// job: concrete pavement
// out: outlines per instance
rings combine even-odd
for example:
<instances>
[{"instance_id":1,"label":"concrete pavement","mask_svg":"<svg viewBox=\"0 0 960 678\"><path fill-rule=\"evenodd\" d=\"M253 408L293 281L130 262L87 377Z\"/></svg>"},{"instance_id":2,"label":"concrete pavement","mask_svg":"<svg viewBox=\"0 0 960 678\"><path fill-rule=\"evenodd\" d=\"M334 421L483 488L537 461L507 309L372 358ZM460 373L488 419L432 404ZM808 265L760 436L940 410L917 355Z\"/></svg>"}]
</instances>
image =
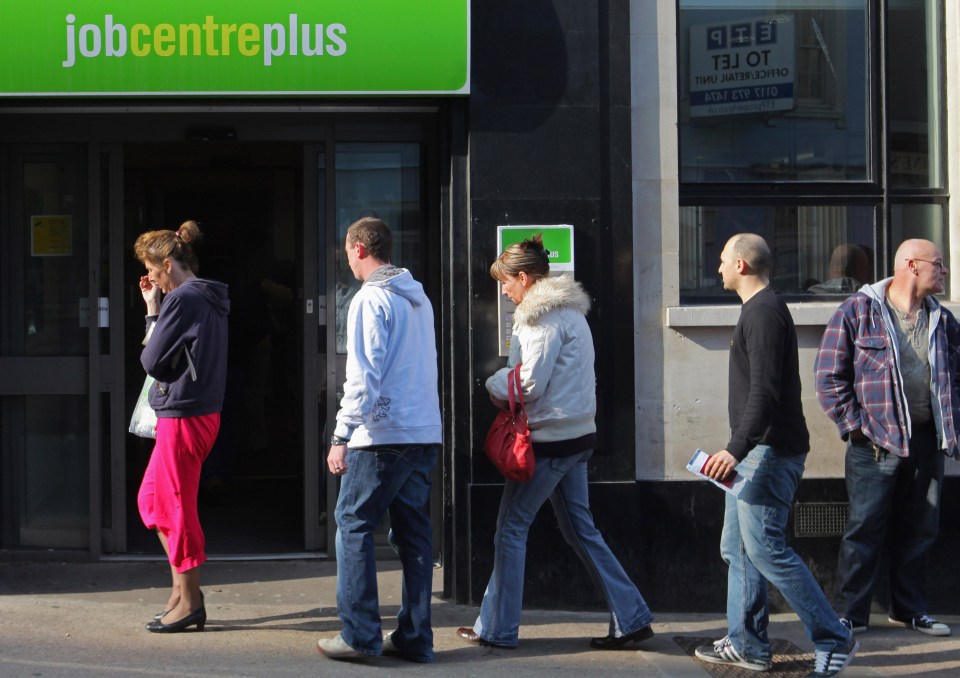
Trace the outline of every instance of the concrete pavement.
<instances>
[{"instance_id":1,"label":"concrete pavement","mask_svg":"<svg viewBox=\"0 0 960 678\"><path fill-rule=\"evenodd\" d=\"M142 627L165 603L170 572L165 562L37 563L0 563L0 676L37 678L267 676L415 676L510 676L514 678L573 675L690 677L754 675L739 669L708 666L687 655L682 647L695 638L718 638L726 632L722 614L674 614L656 610L655 637L626 651L595 651L588 646L589 638L607 633L606 613L524 610L520 648L510 651L469 646L455 636L456 627L473 623L478 609L434 598L435 664L413 665L398 658L383 657L354 662L335 662L316 653L316 639L337 634L340 628L335 609L335 562L299 560L279 561L209 562L202 571L208 618L205 633L150 634ZM875 616L869 632L858 636L861 648L853 664L842 674L847 678L882 676L960 676L960 643L956 637L934 638L909 630L891 628L883 616ZM389 561L380 566L380 598L387 631L400 603L398 564ZM812 654L812 648L794 614L777 614L771 625L771 636ZM792 676L798 674L796 662L778 665L768 676ZM940 617L960 633L960 619ZM442 591L440 570L436 571L435 591Z\"/></svg>"}]
</instances>

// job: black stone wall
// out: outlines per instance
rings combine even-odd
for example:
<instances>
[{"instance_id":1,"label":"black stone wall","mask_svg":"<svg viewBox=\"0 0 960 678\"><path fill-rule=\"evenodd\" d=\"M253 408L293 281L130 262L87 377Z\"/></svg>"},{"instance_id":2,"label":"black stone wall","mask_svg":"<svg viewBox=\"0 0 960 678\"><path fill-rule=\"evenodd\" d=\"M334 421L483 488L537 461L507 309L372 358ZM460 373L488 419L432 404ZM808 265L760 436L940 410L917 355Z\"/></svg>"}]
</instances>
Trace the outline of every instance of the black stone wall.
<instances>
[{"instance_id":1,"label":"black stone wall","mask_svg":"<svg viewBox=\"0 0 960 678\"><path fill-rule=\"evenodd\" d=\"M496 255L497 225L571 223L575 228L576 275L593 299L590 321L597 352L599 447L591 463L591 504L597 525L655 611L721 611L725 608L726 568L718 555L723 516L723 494L705 482L635 482L630 86L629 0L485 0L473 3L472 91L464 110L454 109L452 150L454 182L450 208L450 255L455 273L450 284L452 345L447 347L451 372L444 410L454 417L453 461L445 471L447 487L446 521L447 593L461 602L479 603L492 567L494 529L503 483L482 453L482 440L493 414L482 382L505 361L497 355L497 287L486 271ZM574 554L563 541L550 507L546 504L531 529L528 545L524 606L541 608L602 609L606 607ZM945 614L960 610L960 580L952 576L958 547L958 479L948 479L944 495L942 533L931 564L932 613ZM832 598L838 538L796 538L793 545ZM843 480L803 481L796 499L802 501L845 501ZM877 610L882 611L887 587L879 586ZM771 592L774 608L787 609L775 591ZM457 149L457 138L467 140L466 149Z\"/></svg>"}]
</instances>

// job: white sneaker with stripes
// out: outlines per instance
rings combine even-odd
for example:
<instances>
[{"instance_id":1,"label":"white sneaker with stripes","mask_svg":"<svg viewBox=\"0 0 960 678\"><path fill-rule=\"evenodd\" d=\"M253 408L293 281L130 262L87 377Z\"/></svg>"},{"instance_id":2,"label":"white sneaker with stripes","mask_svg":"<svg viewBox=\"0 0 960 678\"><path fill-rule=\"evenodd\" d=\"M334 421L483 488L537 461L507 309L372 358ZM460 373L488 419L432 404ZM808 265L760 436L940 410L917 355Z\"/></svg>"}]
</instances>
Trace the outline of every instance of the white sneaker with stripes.
<instances>
[{"instance_id":1,"label":"white sneaker with stripes","mask_svg":"<svg viewBox=\"0 0 960 678\"><path fill-rule=\"evenodd\" d=\"M845 647L829 651L825 651L817 650L815 654L814 670L807 675L806 678L832 678L841 672L850 662L860 645L855 641L852 634Z\"/></svg>"},{"instance_id":2,"label":"white sneaker with stripes","mask_svg":"<svg viewBox=\"0 0 960 678\"><path fill-rule=\"evenodd\" d=\"M695 656L708 663L723 664L760 672L767 671L772 667L772 661L755 658L743 657L733 646L728 636L709 644L702 645L695 650Z\"/></svg>"}]
</instances>

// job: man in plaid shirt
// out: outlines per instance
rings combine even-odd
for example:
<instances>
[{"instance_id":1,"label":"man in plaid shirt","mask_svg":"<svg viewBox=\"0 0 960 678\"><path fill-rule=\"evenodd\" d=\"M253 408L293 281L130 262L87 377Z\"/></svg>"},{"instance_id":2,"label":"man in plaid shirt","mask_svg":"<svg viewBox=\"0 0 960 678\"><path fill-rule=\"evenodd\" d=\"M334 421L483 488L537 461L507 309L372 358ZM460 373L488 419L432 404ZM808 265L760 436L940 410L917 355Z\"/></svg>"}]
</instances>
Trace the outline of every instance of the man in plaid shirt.
<instances>
[{"instance_id":1,"label":"man in plaid shirt","mask_svg":"<svg viewBox=\"0 0 960 678\"><path fill-rule=\"evenodd\" d=\"M960 323L933 295L943 292L947 270L939 247L926 240L906 240L896 251L893 277L863 287L843 302L826 327L815 365L817 397L846 443L845 474L850 509L838 561L838 608L844 612L841 621L856 634L866 630L885 537L889 546L890 622L931 635L948 636L951 628L927 615L927 600L923 587L927 554L937 538L945 455L958 458L958 424L960 420L960 382L957 372L960 349Z\"/></svg>"}]
</instances>

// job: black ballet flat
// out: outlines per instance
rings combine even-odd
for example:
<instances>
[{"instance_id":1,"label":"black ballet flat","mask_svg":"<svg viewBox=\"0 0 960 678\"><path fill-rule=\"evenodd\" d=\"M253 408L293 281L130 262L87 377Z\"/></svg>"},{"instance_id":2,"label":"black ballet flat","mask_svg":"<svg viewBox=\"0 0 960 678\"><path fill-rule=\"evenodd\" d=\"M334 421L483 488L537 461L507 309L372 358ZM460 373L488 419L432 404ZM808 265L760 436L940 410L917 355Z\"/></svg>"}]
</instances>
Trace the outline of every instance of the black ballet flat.
<instances>
[{"instance_id":1,"label":"black ballet flat","mask_svg":"<svg viewBox=\"0 0 960 678\"><path fill-rule=\"evenodd\" d=\"M173 610L167 610L165 611L154 615L153 619L157 621L161 620L164 616ZM204 599L204 595L201 590L200 594L202 606L205 602Z\"/></svg>"},{"instance_id":2,"label":"black ballet flat","mask_svg":"<svg viewBox=\"0 0 960 678\"><path fill-rule=\"evenodd\" d=\"M628 643L635 643L650 639L655 635L649 624L628 634L619 637L609 636L598 638L593 638L590 643L590 646L595 649L610 650L619 649Z\"/></svg>"},{"instance_id":3,"label":"black ballet flat","mask_svg":"<svg viewBox=\"0 0 960 678\"><path fill-rule=\"evenodd\" d=\"M165 624L159 620L155 620L147 623L145 627L148 631L156 633L174 633L183 631L192 626L196 626L198 631L202 632L207 619L205 607L201 607L199 610L189 615L178 621L169 624Z\"/></svg>"}]
</instances>

